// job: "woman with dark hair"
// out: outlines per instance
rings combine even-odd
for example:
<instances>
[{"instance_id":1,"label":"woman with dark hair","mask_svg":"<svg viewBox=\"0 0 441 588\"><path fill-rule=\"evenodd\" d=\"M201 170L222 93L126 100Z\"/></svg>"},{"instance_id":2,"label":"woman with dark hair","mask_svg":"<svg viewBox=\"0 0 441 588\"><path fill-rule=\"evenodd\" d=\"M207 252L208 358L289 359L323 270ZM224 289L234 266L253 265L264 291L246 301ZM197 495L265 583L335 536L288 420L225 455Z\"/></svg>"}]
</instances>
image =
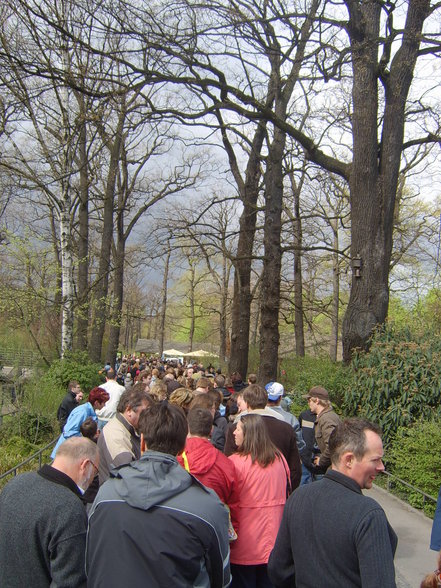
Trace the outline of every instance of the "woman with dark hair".
<instances>
[{"instance_id":1,"label":"woman with dark hair","mask_svg":"<svg viewBox=\"0 0 441 588\"><path fill-rule=\"evenodd\" d=\"M71 412L60 436L55 446L50 458L54 459L59 446L68 438L75 436L81 437L80 428L83 422L89 417L91 417L97 421L98 419L95 413L95 410L99 410L104 407L105 403L109 400L109 394L103 389L99 387L94 387L89 394L88 401L84 404L80 405Z\"/></svg>"},{"instance_id":2,"label":"woman with dark hair","mask_svg":"<svg viewBox=\"0 0 441 588\"><path fill-rule=\"evenodd\" d=\"M275 542L287 496L287 485L289 481L289 470L285 459L271 441L261 416L251 414L240 417L234 434L238 452L228 457L233 461L236 471L239 497L237 540L231 544L231 556L232 588L267 588L272 587L266 571L268 559Z\"/></svg>"}]
</instances>

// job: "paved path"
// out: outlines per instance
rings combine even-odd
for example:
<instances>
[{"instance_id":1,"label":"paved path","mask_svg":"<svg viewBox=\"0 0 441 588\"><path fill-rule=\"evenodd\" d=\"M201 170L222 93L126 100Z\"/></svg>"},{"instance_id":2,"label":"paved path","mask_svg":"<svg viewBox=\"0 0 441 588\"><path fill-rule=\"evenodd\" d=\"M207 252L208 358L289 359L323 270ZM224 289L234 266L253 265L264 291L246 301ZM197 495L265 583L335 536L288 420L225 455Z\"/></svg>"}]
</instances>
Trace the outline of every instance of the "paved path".
<instances>
[{"instance_id":1,"label":"paved path","mask_svg":"<svg viewBox=\"0 0 441 588\"><path fill-rule=\"evenodd\" d=\"M396 575L398 588L419 588L423 577L436 568L437 558L437 553L429 548L432 520L417 510L377 486L363 493L375 499L384 509L391 525L394 529L398 536L398 545L395 560Z\"/></svg>"}]
</instances>

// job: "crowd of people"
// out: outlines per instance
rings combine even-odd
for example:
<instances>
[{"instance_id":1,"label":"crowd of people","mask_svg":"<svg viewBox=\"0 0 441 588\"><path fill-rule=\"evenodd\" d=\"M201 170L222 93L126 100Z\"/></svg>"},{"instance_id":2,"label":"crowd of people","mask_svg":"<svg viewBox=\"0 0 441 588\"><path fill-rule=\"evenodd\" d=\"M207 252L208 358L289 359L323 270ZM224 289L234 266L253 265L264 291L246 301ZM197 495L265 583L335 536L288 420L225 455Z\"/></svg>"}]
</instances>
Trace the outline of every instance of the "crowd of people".
<instances>
[{"instance_id":1,"label":"crowd of people","mask_svg":"<svg viewBox=\"0 0 441 588\"><path fill-rule=\"evenodd\" d=\"M129 586L268 588L294 586L301 588L395 587L394 556L398 540L381 507L361 491L371 487L376 475L383 470L381 432L375 424L359 419L342 419L334 412L327 389L316 385L304 395L308 406L297 418L291 413L283 385L275 381L260 387L255 374L249 374L245 382L237 372L227 377L211 366L171 364L154 359L123 357L114 367L108 362L103 370L106 382L90 391L86 403L79 383L72 380L56 414L62 431L52 455L52 464L12 479L0 495L0 585L5 587L44 586L107 588Z\"/></svg>"}]
</instances>

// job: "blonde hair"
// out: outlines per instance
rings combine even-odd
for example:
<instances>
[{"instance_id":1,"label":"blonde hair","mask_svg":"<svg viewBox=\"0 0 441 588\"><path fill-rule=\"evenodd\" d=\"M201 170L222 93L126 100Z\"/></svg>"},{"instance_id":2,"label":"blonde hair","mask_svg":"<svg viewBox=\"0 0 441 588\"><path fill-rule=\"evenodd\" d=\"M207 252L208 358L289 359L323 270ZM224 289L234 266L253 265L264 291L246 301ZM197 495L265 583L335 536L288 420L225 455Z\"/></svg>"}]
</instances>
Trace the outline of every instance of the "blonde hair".
<instances>
[{"instance_id":1,"label":"blonde hair","mask_svg":"<svg viewBox=\"0 0 441 588\"><path fill-rule=\"evenodd\" d=\"M179 406L184 409L187 413L194 398L194 392L188 388L182 387L172 392L168 401L172 404Z\"/></svg>"}]
</instances>

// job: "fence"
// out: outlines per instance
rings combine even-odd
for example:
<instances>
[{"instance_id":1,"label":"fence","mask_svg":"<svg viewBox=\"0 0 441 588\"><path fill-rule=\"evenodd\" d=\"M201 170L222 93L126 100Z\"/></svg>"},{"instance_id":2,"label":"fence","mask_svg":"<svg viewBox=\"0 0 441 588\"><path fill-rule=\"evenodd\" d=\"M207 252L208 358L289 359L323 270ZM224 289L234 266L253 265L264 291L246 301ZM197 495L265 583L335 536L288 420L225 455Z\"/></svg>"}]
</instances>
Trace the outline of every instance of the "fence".
<instances>
[{"instance_id":1,"label":"fence","mask_svg":"<svg viewBox=\"0 0 441 588\"><path fill-rule=\"evenodd\" d=\"M14 366L18 366L21 368L31 368L42 364L43 361L40 352L23 349L22 350L11 347L0 347L0 365Z\"/></svg>"},{"instance_id":2,"label":"fence","mask_svg":"<svg viewBox=\"0 0 441 588\"><path fill-rule=\"evenodd\" d=\"M418 488L405 481L391 473L385 470L382 473L385 478L385 488L390 492L398 496L413 506L424 511L426 514L433 515L437 501L437 498L430 495ZM408 494L416 494L419 499L417 500ZM382 487L381 478L376 478Z\"/></svg>"},{"instance_id":3,"label":"fence","mask_svg":"<svg viewBox=\"0 0 441 588\"><path fill-rule=\"evenodd\" d=\"M0 487L3 481L10 475L16 476L19 470L23 468L32 462L36 462L38 459L38 468L42 467L44 458L44 463L49 460L48 455L43 458L43 454L52 448L56 443L57 439L55 439L48 444L37 452L26 459L17 465L0 475ZM36 469L35 464L32 469ZM31 468L27 468L28 471Z\"/></svg>"}]
</instances>

